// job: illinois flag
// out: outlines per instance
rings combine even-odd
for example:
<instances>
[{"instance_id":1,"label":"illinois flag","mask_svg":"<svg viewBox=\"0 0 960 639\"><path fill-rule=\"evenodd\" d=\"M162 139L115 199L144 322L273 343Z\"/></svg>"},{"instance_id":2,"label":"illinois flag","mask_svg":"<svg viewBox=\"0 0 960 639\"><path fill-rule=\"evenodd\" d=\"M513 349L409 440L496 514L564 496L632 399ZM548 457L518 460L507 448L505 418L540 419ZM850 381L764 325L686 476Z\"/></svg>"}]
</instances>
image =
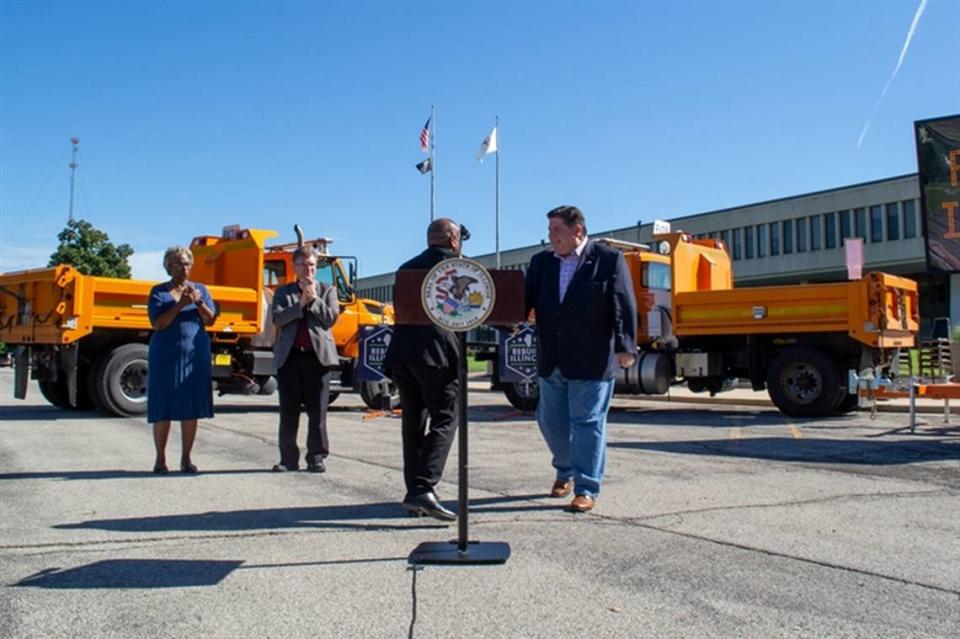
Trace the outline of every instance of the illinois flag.
<instances>
[{"instance_id":1,"label":"illinois flag","mask_svg":"<svg viewBox=\"0 0 960 639\"><path fill-rule=\"evenodd\" d=\"M497 136L497 127L494 127L490 134L484 139L479 149L475 155L476 159L481 162L486 154L495 153L498 151Z\"/></svg>"}]
</instances>

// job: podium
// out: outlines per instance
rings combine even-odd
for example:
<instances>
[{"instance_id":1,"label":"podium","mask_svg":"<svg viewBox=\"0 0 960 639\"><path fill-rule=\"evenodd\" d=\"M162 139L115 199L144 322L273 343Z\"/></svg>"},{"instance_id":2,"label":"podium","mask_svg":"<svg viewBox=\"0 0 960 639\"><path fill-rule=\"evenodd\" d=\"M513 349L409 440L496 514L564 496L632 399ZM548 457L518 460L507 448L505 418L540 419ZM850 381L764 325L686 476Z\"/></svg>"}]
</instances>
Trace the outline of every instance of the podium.
<instances>
[{"instance_id":1,"label":"podium","mask_svg":"<svg viewBox=\"0 0 960 639\"><path fill-rule=\"evenodd\" d=\"M481 565L504 564L510 556L510 545L504 542L490 542L470 541L468 537L469 511L468 486L468 453L469 443L466 332L477 325L511 326L524 321L524 290L523 273L515 270L499 270L487 271L479 264L465 258L451 258L440 263L430 270L403 270L396 273L394 303L397 325L434 325L458 332L461 355L458 376L459 384L458 409L459 421L458 444L458 536L456 541L442 542L423 542L409 555L408 562L412 564ZM427 297L438 288L433 281L424 281L441 273L441 281L450 271L444 265L465 262L472 263L472 268L482 269L484 277L469 278L478 285L492 281L492 308L486 309L482 320L467 327L452 327L443 316L444 312L456 313L451 310L438 310L431 317L426 310L432 306ZM482 293L474 292L474 296L479 295L482 300Z\"/></svg>"}]
</instances>

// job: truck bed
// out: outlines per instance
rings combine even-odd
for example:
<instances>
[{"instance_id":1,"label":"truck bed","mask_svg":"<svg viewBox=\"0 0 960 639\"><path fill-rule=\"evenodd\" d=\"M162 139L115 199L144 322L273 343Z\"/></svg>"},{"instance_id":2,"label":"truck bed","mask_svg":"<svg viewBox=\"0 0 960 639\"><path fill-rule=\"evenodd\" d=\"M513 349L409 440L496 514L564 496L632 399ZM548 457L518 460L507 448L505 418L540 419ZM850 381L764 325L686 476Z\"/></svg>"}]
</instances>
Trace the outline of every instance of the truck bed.
<instances>
[{"instance_id":1,"label":"truck bed","mask_svg":"<svg viewBox=\"0 0 960 639\"><path fill-rule=\"evenodd\" d=\"M147 300L151 289L158 282L83 275L72 266L61 266L0 274L0 341L12 344L69 344L101 328L152 331L147 314ZM246 335L259 333L262 322L259 293L255 288L207 286L219 309L217 321L206 330L212 333Z\"/></svg>"},{"instance_id":2,"label":"truck bed","mask_svg":"<svg viewBox=\"0 0 960 639\"><path fill-rule=\"evenodd\" d=\"M677 293L673 296L674 333L679 337L712 335L749 334L788 335L806 333L841 332L869 346L885 348L913 346L919 326L919 312L916 282L884 273L872 272L860 280L839 283L761 287Z\"/></svg>"}]
</instances>

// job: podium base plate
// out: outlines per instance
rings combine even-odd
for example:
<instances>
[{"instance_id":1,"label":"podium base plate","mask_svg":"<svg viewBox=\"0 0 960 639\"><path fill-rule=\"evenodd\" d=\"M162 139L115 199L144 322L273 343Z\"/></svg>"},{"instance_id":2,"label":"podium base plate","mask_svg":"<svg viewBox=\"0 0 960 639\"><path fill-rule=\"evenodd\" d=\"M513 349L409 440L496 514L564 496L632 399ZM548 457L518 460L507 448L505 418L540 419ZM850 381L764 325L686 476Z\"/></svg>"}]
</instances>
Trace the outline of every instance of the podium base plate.
<instances>
[{"instance_id":1,"label":"podium base plate","mask_svg":"<svg viewBox=\"0 0 960 639\"><path fill-rule=\"evenodd\" d=\"M433 564L462 565L483 565L504 564L509 557L511 552L509 544L505 542L468 542L465 552L461 552L457 541L447 542L423 542L408 556L408 563L426 565Z\"/></svg>"}]
</instances>

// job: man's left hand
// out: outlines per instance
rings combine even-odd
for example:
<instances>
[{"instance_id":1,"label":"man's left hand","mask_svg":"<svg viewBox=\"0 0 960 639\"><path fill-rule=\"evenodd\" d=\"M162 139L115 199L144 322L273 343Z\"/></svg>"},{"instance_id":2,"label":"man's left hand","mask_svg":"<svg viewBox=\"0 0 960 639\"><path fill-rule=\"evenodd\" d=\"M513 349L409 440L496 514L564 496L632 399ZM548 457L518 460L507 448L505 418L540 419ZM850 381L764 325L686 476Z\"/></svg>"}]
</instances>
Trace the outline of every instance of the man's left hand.
<instances>
[{"instance_id":1,"label":"man's left hand","mask_svg":"<svg viewBox=\"0 0 960 639\"><path fill-rule=\"evenodd\" d=\"M636 360L635 354L622 352L616 354L618 361L620 367L625 369L630 367L634 364Z\"/></svg>"}]
</instances>

